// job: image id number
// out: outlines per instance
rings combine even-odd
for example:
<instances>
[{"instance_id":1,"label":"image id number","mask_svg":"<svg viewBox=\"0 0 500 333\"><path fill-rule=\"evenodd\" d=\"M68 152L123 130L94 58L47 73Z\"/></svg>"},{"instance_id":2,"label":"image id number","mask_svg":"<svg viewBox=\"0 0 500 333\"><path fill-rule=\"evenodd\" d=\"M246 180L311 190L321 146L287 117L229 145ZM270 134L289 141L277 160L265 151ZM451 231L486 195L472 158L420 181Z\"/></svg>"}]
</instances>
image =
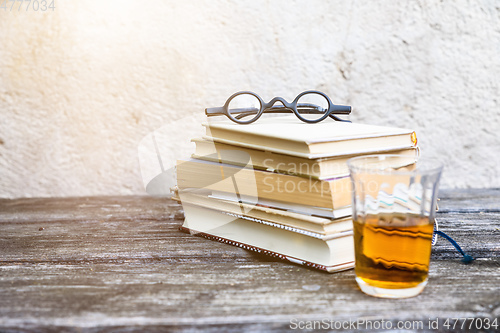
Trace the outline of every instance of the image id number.
<instances>
[{"instance_id":1,"label":"image id number","mask_svg":"<svg viewBox=\"0 0 500 333\"><path fill-rule=\"evenodd\" d=\"M50 10L54 11L56 7L55 6L55 0L0 0L1 5L0 6L0 10L9 11L40 11L44 12Z\"/></svg>"},{"instance_id":2,"label":"image id number","mask_svg":"<svg viewBox=\"0 0 500 333\"><path fill-rule=\"evenodd\" d=\"M499 325L497 321L498 319L495 317L493 321L488 318L447 318L443 325L447 329L454 329L452 330L459 329L461 330L466 329L478 329L476 330L495 328L493 329L497 330Z\"/></svg>"}]
</instances>

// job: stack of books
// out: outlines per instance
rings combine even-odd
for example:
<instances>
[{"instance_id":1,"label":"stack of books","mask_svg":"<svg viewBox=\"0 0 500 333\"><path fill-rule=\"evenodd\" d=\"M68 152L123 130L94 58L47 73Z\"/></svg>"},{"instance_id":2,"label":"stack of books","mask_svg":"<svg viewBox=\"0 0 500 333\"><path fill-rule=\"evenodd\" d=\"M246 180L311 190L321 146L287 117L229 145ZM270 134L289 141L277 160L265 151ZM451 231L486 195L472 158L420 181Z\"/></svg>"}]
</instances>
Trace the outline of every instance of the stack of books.
<instances>
[{"instance_id":1,"label":"stack of books","mask_svg":"<svg viewBox=\"0 0 500 333\"><path fill-rule=\"evenodd\" d=\"M180 230L200 236L330 272L348 269L354 267L354 255L352 233L351 183L346 162L350 157L378 153L389 153L404 156L418 156L416 137L412 130L325 120L321 123L311 124L305 123L293 116L262 118L253 124L243 125L226 121L206 123L206 136L194 139L197 148L191 159L177 162L177 186L173 199L182 202L186 220Z\"/></svg>"}]
</instances>

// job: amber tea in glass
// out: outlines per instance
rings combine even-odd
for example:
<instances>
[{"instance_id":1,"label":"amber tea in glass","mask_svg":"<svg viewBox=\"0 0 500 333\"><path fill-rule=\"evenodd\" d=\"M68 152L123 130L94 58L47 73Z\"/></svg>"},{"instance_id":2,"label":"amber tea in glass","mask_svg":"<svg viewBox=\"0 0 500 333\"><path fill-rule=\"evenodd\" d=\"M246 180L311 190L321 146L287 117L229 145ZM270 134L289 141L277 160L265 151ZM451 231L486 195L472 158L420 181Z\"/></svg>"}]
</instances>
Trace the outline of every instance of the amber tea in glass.
<instances>
[{"instance_id":1,"label":"amber tea in glass","mask_svg":"<svg viewBox=\"0 0 500 333\"><path fill-rule=\"evenodd\" d=\"M353 219L355 258L355 270L356 280L362 291L372 296L394 298L412 297L420 293L426 285L428 276L437 190L442 168L440 164L433 164L416 162L415 158L396 155L374 155L370 156L354 158L348 161L353 185Z\"/></svg>"}]
</instances>

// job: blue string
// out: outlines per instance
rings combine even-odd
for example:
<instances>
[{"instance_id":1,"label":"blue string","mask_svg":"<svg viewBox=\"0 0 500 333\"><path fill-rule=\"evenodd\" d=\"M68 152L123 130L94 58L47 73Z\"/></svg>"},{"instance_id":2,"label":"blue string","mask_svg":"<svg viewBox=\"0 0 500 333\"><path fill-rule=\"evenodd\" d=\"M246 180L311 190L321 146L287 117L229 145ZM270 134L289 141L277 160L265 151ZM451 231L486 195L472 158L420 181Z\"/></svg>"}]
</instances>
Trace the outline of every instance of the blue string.
<instances>
[{"instance_id":1,"label":"blue string","mask_svg":"<svg viewBox=\"0 0 500 333\"><path fill-rule=\"evenodd\" d=\"M433 231L440 236L448 240L463 256L462 260L461 261L466 264L468 264L472 262L472 261L476 259L465 253L458 244L458 243L449 236L443 232L438 230Z\"/></svg>"}]
</instances>

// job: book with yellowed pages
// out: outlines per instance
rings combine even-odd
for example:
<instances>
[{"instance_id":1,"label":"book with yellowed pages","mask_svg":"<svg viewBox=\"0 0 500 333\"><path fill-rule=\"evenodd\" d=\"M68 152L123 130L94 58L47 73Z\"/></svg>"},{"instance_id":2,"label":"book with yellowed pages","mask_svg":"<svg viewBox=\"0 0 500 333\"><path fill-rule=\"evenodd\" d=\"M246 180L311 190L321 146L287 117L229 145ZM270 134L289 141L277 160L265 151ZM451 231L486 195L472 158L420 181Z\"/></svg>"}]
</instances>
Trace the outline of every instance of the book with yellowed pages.
<instances>
[{"instance_id":1,"label":"book with yellowed pages","mask_svg":"<svg viewBox=\"0 0 500 333\"><path fill-rule=\"evenodd\" d=\"M349 171L346 162L351 157L363 155L340 155L335 157L314 159L282 154L274 153L270 151L262 150L258 147L250 148L252 145L248 144L247 147L241 147L234 145L213 141L209 139L196 138L191 140L196 144L196 149L192 157L193 158L241 166L251 165L256 169L313 177L317 179L327 179L338 177L349 176ZM412 147L408 148L393 150L392 149L384 150L371 151L366 154L378 154L383 153L400 155L404 157L413 156L418 157L419 151L417 147Z\"/></svg>"},{"instance_id":2,"label":"book with yellowed pages","mask_svg":"<svg viewBox=\"0 0 500 333\"><path fill-rule=\"evenodd\" d=\"M185 221L181 228L182 231L198 236L228 244L241 247L245 249L272 256L298 264L306 265L318 269L333 272L349 269L354 266L354 255L352 230L343 231L315 237L310 234L297 232L258 222L243 215L239 217L225 214L219 210L182 202L185 213Z\"/></svg>"},{"instance_id":3,"label":"book with yellowed pages","mask_svg":"<svg viewBox=\"0 0 500 333\"><path fill-rule=\"evenodd\" d=\"M184 204L194 205L217 210L224 214L257 222L300 233L306 234L314 237L321 238L332 233L344 232L352 230L352 220L350 216L334 219L308 215L259 205L220 199L205 193L199 193L191 191L176 191L176 195L171 198Z\"/></svg>"},{"instance_id":4,"label":"book with yellowed pages","mask_svg":"<svg viewBox=\"0 0 500 333\"><path fill-rule=\"evenodd\" d=\"M282 210L300 214L333 219L340 219L352 215L352 210L351 206L346 206L334 209L329 209L324 207L308 206L298 203L294 203L244 196L233 193L216 191L212 191L210 197L223 200L254 205Z\"/></svg>"},{"instance_id":5,"label":"book with yellowed pages","mask_svg":"<svg viewBox=\"0 0 500 333\"><path fill-rule=\"evenodd\" d=\"M185 161L177 161L177 186L181 189L204 189L229 193L236 193L243 197L259 198L333 209L351 205L351 182L349 177L341 177L328 180L316 180L309 177L302 177L253 169L251 166L241 167L201 160L193 159Z\"/></svg>"},{"instance_id":6,"label":"book with yellowed pages","mask_svg":"<svg viewBox=\"0 0 500 333\"><path fill-rule=\"evenodd\" d=\"M312 124L305 123L293 116L288 116L263 119L251 124L243 125L227 121L213 122L203 124L206 128L206 139L227 144L312 159L317 158L324 158L345 155L355 155L388 150L404 149L417 146L417 140L415 132L409 129L344 122L323 122Z\"/></svg>"}]
</instances>

